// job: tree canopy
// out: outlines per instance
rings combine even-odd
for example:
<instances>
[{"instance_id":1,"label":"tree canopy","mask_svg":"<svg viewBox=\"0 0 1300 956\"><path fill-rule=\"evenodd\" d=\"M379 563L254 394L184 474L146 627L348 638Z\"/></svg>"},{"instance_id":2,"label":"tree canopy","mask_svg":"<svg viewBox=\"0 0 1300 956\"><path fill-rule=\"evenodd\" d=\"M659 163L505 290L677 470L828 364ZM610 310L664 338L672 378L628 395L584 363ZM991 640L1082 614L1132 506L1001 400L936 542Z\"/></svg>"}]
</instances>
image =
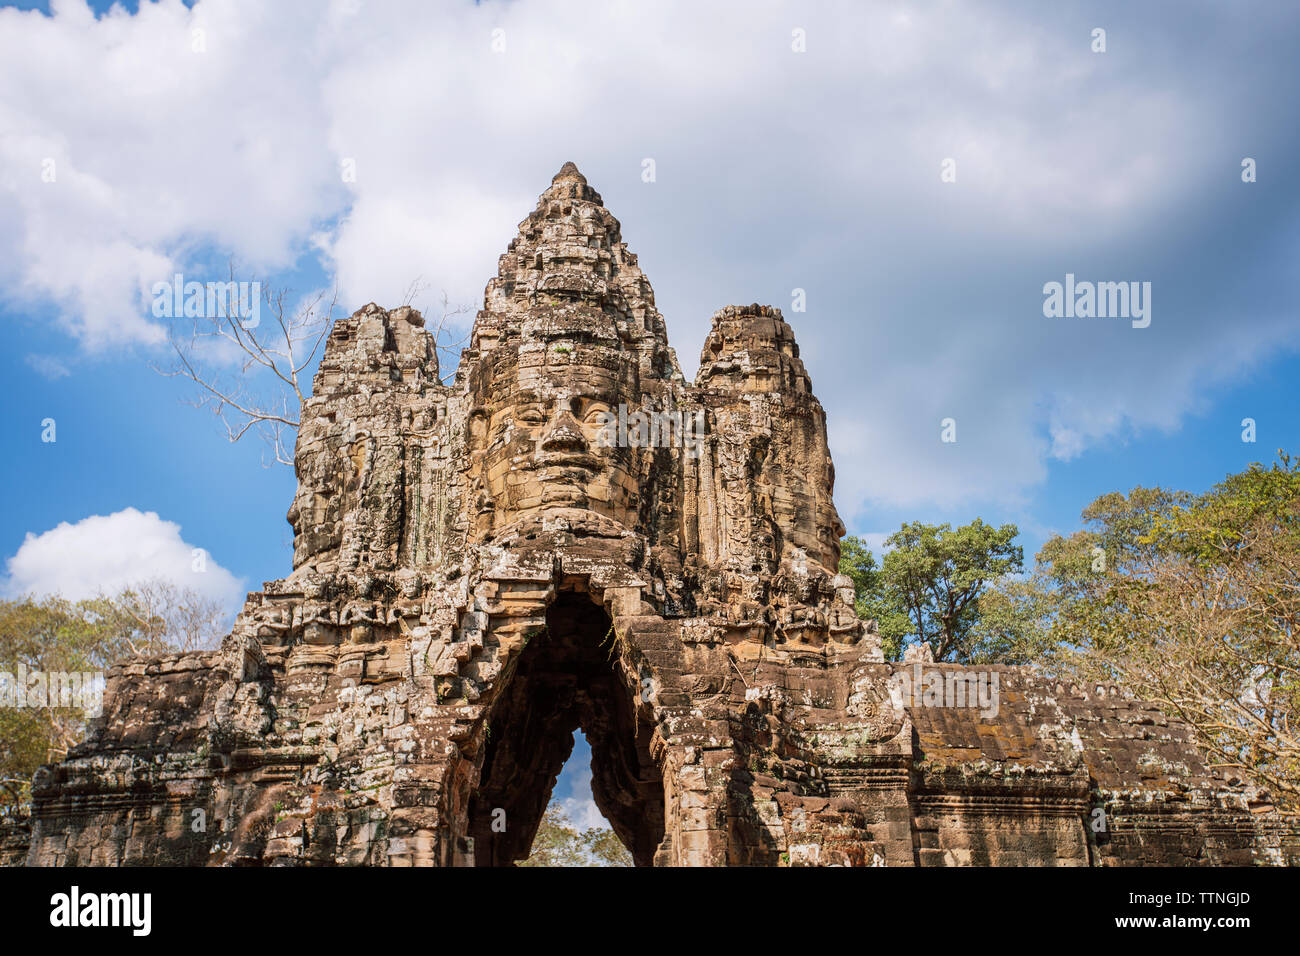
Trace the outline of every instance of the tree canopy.
<instances>
[{"instance_id":1,"label":"tree canopy","mask_svg":"<svg viewBox=\"0 0 1300 956\"><path fill-rule=\"evenodd\" d=\"M954 530L949 524L906 523L886 540L887 553L878 568L874 556L858 538L847 538L842 546L840 570L855 581L858 615L875 620L888 658L897 659L907 644L929 642L935 660L967 661L973 656L974 627L980 619L980 599L990 585L1023 569L1023 549L1013 542L1019 532L1015 525L991 526L978 519Z\"/></svg>"},{"instance_id":2,"label":"tree canopy","mask_svg":"<svg viewBox=\"0 0 1300 956\"><path fill-rule=\"evenodd\" d=\"M634 865L631 855L610 828L593 828L581 829L570 820L560 803L553 801L547 807L532 846L529 857L518 865L530 867L625 867Z\"/></svg>"},{"instance_id":3,"label":"tree canopy","mask_svg":"<svg viewBox=\"0 0 1300 956\"><path fill-rule=\"evenodd\" d=\"M113 664L139 655L213 647L224 629L225 613L217 602L165 581L147 581L119 593L73 602L57 596L0 600L0 678L13 683L22 668L26 673L63 674L103 673ZM0 706L0 813L18 812L28 803L30 778L39 766L61 758L84 734L87 715L83 706ZM92 690L102 694L102 685Z\"/></svg>"},{"instance_id":4,"label":"tree canopy","mask_svg":"<svg viewBox=\"0 0 1300 956\"><path fill-rule=\"evenodd\" d=\"M1081 530L1047 540L1027 574L1013 524L995 528L977 520L953 531L948 525L905 524L885 541L890 549L880 564L858 538L844 539L840 570L854 579L859 616L876 619L887 658L898 660L907 644L929 641L936 660L1033 665L1053 676L1080 681L1113 681L1189 724L1213 765L1269 788L1280 800L1300 807L1300 732L1295 724L1300 695L1300 463L1281 452L1272 466L1254 464L1202 493L1143 487L1101 495L1083 510Z\"/></svg>"}]
</instances>

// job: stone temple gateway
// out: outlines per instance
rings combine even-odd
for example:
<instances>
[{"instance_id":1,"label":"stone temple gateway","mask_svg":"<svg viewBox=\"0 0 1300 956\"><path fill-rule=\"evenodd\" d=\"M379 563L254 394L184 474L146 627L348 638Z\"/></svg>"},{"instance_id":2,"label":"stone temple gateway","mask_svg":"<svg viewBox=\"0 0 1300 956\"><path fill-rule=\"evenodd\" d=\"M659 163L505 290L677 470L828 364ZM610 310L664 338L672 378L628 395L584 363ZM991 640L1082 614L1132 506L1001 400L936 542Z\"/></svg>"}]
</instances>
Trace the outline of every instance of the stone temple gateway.
<instances>
[{"instance_id":1,"label":"stone temple gateway","mask_svg":"<svg viewBox=\"0 0 1300 956\"><path fill-rule=\"evenodd\" d=\"M1300 859L1300 826L1244 781L1209 770L1184 726L1114 688L1060 686L1024 668L988 667L967 701L899 692L911 684L964 689L967 674L954 665L884 662L877 634L854 615L852 583L837 572L840 535L824 415L782 314L767 306L726 307L714 315L694 385L684 380L648 283L601 198L572 164L564 165L501 258L452 385L440 385L436 348L418 312L367 306L332 328L297 439L293 573L252 594L220 650L133 661L111 671L104 710L84 744L37 774L28 864L501 866L525 858L577 729L591 742L594 799L639 865L1278 864Z\"/></svg>"}]
</instances>

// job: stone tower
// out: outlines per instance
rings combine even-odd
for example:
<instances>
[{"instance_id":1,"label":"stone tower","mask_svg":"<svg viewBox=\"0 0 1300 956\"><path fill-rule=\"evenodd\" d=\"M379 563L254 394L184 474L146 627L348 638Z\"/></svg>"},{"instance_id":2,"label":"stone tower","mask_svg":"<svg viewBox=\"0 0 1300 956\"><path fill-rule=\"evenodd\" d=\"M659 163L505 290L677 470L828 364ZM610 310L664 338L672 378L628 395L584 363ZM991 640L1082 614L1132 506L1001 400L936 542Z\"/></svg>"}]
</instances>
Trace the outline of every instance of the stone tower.
<instances>
[{"instance_id":1,"label":"stone tower","mask_svg":"<svg viewBox=\"0 0 1300 956\"><path fill-rule=\"evenodd\" d=\"M1297 855L1296 821L1270 810L1267 795L1207 770L1185 727L1112 688L1051 685L1027 669L884 662L878 636L854 615L852 581L836 573L843 526L834 507L825 420L789 326L771 306L730 306L715 313L694 385L683 378L650 286L597 191L567 162L502 254L451 385L442 384L433 340L417 311L368 305L332 329L297 438L293 573L252 595L219 651L133 661L111 672L103 715L68 759L37 774L30 864L193 864L502 865L525 858L577 729L591 742L594 799L639 865L1280 863Z\"/></svg>"}]
</instances>

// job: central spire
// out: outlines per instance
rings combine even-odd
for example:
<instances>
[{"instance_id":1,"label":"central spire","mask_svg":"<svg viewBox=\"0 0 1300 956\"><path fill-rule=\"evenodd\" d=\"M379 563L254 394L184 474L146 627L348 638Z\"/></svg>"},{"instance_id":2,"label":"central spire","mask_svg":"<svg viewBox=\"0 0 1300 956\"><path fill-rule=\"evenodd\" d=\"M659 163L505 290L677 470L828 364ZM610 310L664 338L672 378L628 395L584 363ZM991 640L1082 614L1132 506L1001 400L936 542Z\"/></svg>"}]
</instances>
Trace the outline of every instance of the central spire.
<instances>
[{"instance_id":1,"label":"central spire","mask_svg":"<svg viewBox=\"0 0 1300 956\"><path fill-rule=\"evenodd\" d=\"M668 347L663 319L655 307L653 289L622 240L620 223L605 207L602 199L573 162L566 161L540 196L533 212L519 224L518 233L499 260L498 274L486 286L483 310L478 315L471 340L475 348L484 350L512 342L517 345L574 329L617 348L643 352L647 369L656 368L663 374L680 374Z\"/></svg>"},{"instance_id":2,"label":"central spire","mask_svg":"<svg viewBox=\"0 0 1300 956\"><path fill-rule=\"evenodd\" d=\"M560 170L552 179L552 184L557 184L563 182L576 182L582 185L587 185L587 180L578 169L575 163L568 161L562 166Z\"/></svg>"}]
</instances>

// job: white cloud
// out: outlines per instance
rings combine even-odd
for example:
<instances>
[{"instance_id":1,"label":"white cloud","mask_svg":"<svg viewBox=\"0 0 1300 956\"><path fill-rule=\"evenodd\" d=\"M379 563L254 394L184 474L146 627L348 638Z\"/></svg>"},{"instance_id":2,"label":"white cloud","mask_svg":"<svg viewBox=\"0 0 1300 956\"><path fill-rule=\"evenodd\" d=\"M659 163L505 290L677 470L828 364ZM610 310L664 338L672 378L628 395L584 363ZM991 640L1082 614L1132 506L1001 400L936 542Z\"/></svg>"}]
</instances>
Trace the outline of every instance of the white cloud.
<instances>
[{"instance_id":1,"label":"white cloud","mask_svg":"<svg viewBox=\"0 0 1300 956\"><path fill-rule=\"evenodd\" d=\"M65 522L41 534L28 533L16 554L7 560L7 576L3 582L3 592L9 596L60 594L71 601L112 592L149 579L165 579L181 587L190 588L231 608L243 598L244 582L219 565L210 554L196 555L196 546L182 540L180 525L161 519L157 513L128 508L110 515L94 515L72 524Z\"/></svg>"},{"instance_id":2,"label":"white cloud","mask_svg":"<svg viewBox=\"0 0 1300 956\"><path fill-rule=\"evenodd\" d=\"M561 806L566 816L577 829L581 830L592 829L610 829L609 823L600 812L592 797L585 798L567 798L561 801Z\"/></svg>"},{"instance_id":3,"label":"white cloud","mask_svg":"<svg viewBox=\"0 0 1300 956\"><path fill-rule=\"evenodd\" d=\"M610 829L609 823L600 812L591 795L591 783L592 775L590 769L575 770L571 772L570 792L579 795L564 798L559 801L562 811L576 829L583 830L592 828L599 829Z\"/></svg>"},{"instance_id":4,"label":"white cloud","mask_svg":"<svg viewBox=\"0 0 1300 956\"><path fill-rule=\"evenodd\" d=\"M10 261L5 291L35 311L51 303L68 327L87 345L161 341L161 330L149 317L149 287L180 269L205 243L235 254L249 270L289 266L316 219L337 209L341 186L321 136L327 120L319 111L319 74L310 31L294 30L294 56L284 55L293 12L287 5L274 13L256 4L199 4L190 12L177 0L142 4L136 17L119 8L97 21L82 2L55 0L53 18L34 12L0 9L0 195L13 212L0 229L0 258ZM203 52L196 52L194 29L203 29Z\"/></svg>"},{"instance_id":5,"label":"white cloud","mask_svg":"<svg viewBox=\"0 0 1300 956\"><path fill-rule=\"evenodd\" d=\"M629 5L537 0L520 4L200 1L191 11L169 0L95 22L79 3L56 2L54 18L0 9L0 292L37 310L49 303L87 346L159 340L146 306L150 282L233 254L249 270L273 271L315 254L336 274L349 310L369 301L396 305L417 278L457 303L476 302L519 222L563 161L574 159L624 223L689 373L712 311L733 301L788 305L791 287L807 289L809 312L790 316L829 418L841 509L848 523L874 505L952 507L975 500L1017 505L1046 476L1049 461L1075 458L1116 434L1176 428L1213 385L1238 380L1298 331L1294 307L1249 299L1292 262L1274 232L1215 221L1241 199L1237 154L1276 155L1276 182L1287 182L1290 145L1286 44L1260 41L1296 32L1284 3L1243 18L1206 4L1173 32L1156 12L1113 15L1108 54L1090 53L1090 25L1067 3L1028 20L1018 6L891 3ZM1043 319L1039 289L1070 270L1095 279L1155 281L1153 326L1147 330ZM957 418L959 443L939 443L939 420ZM940 183L940 162L957 159L957 183ZM657 160L657 182L640 181L642 158ZM807 53L791 52L793 27L806 29ZM57 182L41 182L43 160L55 160ZM356 182L342 182L341 161L355 161ZM205 29L205 53L193 52L193 29ZM500 28L506 50L493 53L492 30ZM1215 241L1233 235L1231 257Z\"/></svg>"}]
</instances>

